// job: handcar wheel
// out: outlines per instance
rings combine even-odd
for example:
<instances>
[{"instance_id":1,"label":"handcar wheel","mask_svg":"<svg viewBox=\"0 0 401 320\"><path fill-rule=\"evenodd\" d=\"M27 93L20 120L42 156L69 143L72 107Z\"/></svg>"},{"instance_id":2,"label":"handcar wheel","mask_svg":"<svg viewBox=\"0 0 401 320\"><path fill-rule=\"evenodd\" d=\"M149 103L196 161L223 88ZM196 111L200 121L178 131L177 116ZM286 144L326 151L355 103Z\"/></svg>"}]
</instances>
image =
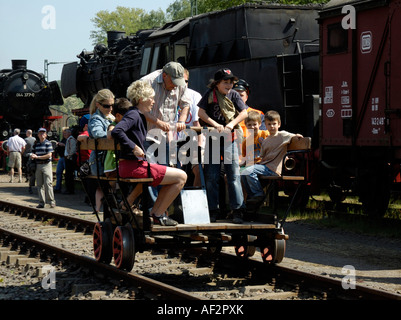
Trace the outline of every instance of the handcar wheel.
<instances>
[{"instance_id":1,"label":"handcar wheel","mask_svg":"<svg viewBox=\"0 0 401 320\"><path fill-rule=\"evenodd\" d=\"M280 263L283 259L285 254L286 244L286 240L282 239L275 239L268 245L260 248L262 258L263 262L269 264Z\"/></svg>"},{"instance_id":2,"label":"handcar wheel","mask_svg":"<svg viewBox=\"0 0 401 320\"><path fill-rule=\"evenodd\" d=\"M237 256L238 257L246 259L246 258L251 257L253 256L256 250L255 246L247 245L242 245L238 246L235 246L235 252ZM251 241L251 236L248 235L247 238L247 242Z\"/></svg>"},{"instance_id":3,"label":"handcar wheel","mask_svg":"<svg viewBox=\"0 0 401 320\"><path fill-rule=\"evenodd\" d=\"M111 262L112 256L112 244L113 232L111 222L107 220L103 222L96 222L93 233L93 245L94 253L96 261L108 264Z\"/></svg>"},{"instance_id":4,"label":"handcar wheel","mask_svg":"<svg viewBox=\"0 0 401 320\"><path fill-rule=\"evenodd\" d=\"M132 270L135 260L135 245L134 234L131 226L118 226L115 230L113 238L113 255L115 264L118 269L123 269L128 271Z\"/></svg>"}]
</instances>

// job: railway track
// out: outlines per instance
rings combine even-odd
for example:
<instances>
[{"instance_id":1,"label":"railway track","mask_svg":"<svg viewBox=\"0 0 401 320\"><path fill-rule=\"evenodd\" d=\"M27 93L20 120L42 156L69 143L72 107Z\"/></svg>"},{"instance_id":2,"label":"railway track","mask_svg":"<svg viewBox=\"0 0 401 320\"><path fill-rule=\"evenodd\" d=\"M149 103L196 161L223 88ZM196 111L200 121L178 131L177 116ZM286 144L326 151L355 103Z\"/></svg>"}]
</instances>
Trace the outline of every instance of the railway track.
<instances>
[{"instance_id":1,"label":"railway track","mask_svg":"<svg viewBox=\"0 0 401 320\"><path fill-rule=\"evenodd\" d=\"M353 299L401 299L401 295L375 290L357 285L353 290L344 290L342 282L338 280L306 273L277 266L268 268L257 259L243 260L225 251L218 255L202 250L178 252L168 251L138 253L132 272L120 271L112 265L98 264L93 258L91 233L95 222L0 201L0 222L3 227L0 231L0 265L16 269L15 273L24 273L32 279L36 277L41 282L47 275L43 273L44 266L55 269L57 290L67 290L67 292L53 292L53 299L122 299L215 300L257 300L270 299L274 300ZM34 287L37 293L43 292L37 283ZM94 277L89 281L88 274ZM11 297L11 293L7 293L6 297Z\"/></svg>"}]
</instances>

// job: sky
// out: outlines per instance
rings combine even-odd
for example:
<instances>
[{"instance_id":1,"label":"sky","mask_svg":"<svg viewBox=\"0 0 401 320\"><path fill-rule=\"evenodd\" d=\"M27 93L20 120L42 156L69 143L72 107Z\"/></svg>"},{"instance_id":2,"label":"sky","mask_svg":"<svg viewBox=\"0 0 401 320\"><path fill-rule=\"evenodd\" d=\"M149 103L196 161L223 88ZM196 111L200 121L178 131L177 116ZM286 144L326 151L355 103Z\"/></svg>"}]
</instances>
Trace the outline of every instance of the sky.
<instances>
[{"instance_id":1,"label":"sky","mask_svg":"<svg viewBox=\"0 0 401 320\"><path fill-rule=\"evenodd\" d=\"M27 60L28 69L44 74L44 59L50 62L65 62L80 61L75 57L83 50L93 51L93 47L90 31L96 29L90 19L95 17L96 13L102 10L114 11L117 6L143 9L147 12L160 9L166 12L167 7L175 0L40 0L20 0L16 1L0 0L0 69L11 69L11 60L18 59ZM49 81L61 80L62 64L49 64Z\"/></svg>"}]
</instances>

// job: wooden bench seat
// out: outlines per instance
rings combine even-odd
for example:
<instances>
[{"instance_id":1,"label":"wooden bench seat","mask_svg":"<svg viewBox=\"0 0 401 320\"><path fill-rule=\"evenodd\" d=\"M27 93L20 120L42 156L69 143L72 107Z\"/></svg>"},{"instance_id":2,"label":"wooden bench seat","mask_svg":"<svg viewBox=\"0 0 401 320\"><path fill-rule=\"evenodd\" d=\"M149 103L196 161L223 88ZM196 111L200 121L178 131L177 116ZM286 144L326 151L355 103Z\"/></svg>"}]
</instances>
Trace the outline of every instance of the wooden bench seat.
<instances>
[{"instance_id":1,"label":"wooden bench seat","mask_svg":"<svg viewBox=\"0 0 401 320\"><path fill-rule=\"evenodd\" d=\"M80 150L90 150L107 151L111 151L120 150L119 144L115 145L114 139L101 138L99 139L93 139L88 137L80 142L79 146ZM153 182L153 178L119 178L119 181L123 182L132 183L148 183ZM84 177L87 179L97 179L107 181L117 181L117 177L110 177L102 176L98 177L95 175L91 175Z\"/></svg>"},{"instance_id":2,"label":"wooden bench seat","mask_svg":"<svg viewBox=\"0 0 401 320\"><path fill-rule=\"evenodd\" d=\"M292 195L289 206L282 222L283 223L289 212L300 187L307 182L309 169L308 164L308 155L312 149L311 144L311 137L305 137L298 140L296 139L290 143L287 149L287 152L283 158L282 163L282 172L280 176L266 176L260 175L258 178L262 185L266 187L266 196L270 194L272 195L271 202L274 211L276 211L276 205L278 201L278 183L291 183L297 184L296 190ZM297 161L299 162L294 170L287 170L285 164L286 159L297 154L301 155ZM295 171L294 175L290 175L291 171ZM254 208L254 210L258 210L258 208Z\"/></svg>"}]
</instances>

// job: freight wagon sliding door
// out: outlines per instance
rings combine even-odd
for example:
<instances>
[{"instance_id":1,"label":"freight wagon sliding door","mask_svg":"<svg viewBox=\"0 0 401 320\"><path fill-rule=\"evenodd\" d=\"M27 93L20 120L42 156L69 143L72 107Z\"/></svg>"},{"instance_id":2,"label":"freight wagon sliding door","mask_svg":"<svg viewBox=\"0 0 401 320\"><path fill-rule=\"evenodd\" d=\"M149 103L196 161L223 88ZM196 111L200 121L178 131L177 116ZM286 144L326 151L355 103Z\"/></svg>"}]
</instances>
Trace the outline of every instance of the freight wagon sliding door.
<instances>
[{"instance_id":1,"label":"freight wagon sliding door","mask_svg":"<svg viewBox=\"0 0 401 320\"><path fill-rule=\"evenodd\" d=\"M322 145L332 146L345 145L352 145L350 125L353 116L352 95L352 71L353 67L352 50L352 30L343 30L339 16L324 23L321 30L322 52L322 70L321 74L322 78L322 94L321 98L322 112L321 116L322 126L322 130L321 134L322 140Z\"/></svg>"},{"instance_id":2,"label":"freight wagon sliding door","mask_svg":"<svg viewBox=\"0 0 401 320\"><path fill-rule=\"evenodd\" d=\"M386 129L386 109L388 88L389 84L386 80L386 76L389 58L390 48L389 43L390 19L388 7L381 7L374 10L368 10L360 12L357 17L357 33L355 55L357 63L355 83L357 100L354 129L355 143L358 146L368 147L375 146L389 146L390 142L388 132Z\"/></svg>"}]
</instances>

